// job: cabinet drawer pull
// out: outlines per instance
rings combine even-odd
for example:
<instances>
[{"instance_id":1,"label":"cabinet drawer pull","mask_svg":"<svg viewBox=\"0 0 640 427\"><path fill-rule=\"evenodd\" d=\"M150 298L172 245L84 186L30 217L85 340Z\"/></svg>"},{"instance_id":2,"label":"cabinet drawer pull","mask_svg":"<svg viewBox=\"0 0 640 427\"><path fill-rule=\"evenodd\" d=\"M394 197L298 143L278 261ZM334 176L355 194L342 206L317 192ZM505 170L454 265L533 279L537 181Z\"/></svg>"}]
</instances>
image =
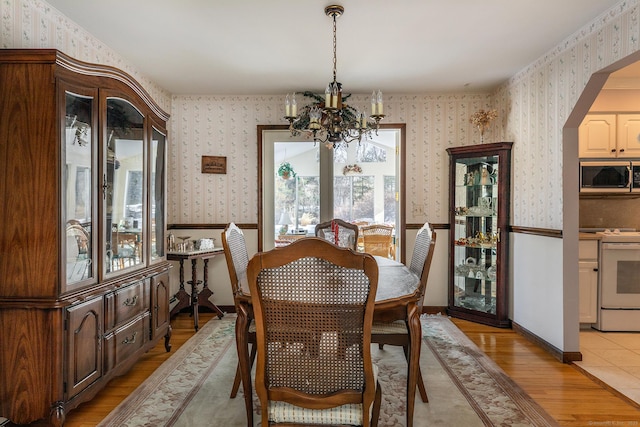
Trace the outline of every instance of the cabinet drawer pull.
<instances>
[{"instance_id":1,"label":"cabinet drawer pull","mask_svg":"<svg viewBox=\"0 0 640 427\"><path fill-rule=\"evenodd\" d=\"M136 340L137 332L134 332L131 337L126 337L122 342L122 344L132 344L136 342Z\"/></svg>"},{"instance_id":2,"label":"cabinet drawer pull","mask_svg":"<svg viewBox=\"0 0 640 427\"><path fill-rule=\"evenodd\" d=\"M136 295L132 298L127 298L123 303L124 306L132 306L136 305L138 297L138 295Z\"/></svg>"}]
</instances>

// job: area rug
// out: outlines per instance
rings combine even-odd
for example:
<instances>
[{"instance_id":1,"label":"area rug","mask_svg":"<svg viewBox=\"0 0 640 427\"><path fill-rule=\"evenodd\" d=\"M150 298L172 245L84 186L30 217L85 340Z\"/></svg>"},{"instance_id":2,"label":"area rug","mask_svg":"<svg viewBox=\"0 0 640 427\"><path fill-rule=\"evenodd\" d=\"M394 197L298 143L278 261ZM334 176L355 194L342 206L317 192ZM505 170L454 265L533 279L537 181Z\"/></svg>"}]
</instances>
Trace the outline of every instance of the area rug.
<instances>
[{"instance_id":1,"label":"area rug","mask_svg":"<svg viewBox=\"0 0 640 427\"><path fill-rule=\"evenodd\" d=\"M219 426L247 426L242 390L234 400L229 398L237 361L234 330L235 316L228 315L221 319L210 320L188 341L100 423L101 427L177 426L182 427ZM416 395L414 426L557 426L556 422L547 414L498 367L485 355L445 316L423 316L421 320L424 338L420 362L430 402L425 403ZM406 380L406 362L401 348L386 345L382 351L374 344L372 351L375 363L379 366L379 379L384 393L378 426L405 426ZM260 425L258 401L254 393L254 425Z\"/></svg>"}]
</instances>

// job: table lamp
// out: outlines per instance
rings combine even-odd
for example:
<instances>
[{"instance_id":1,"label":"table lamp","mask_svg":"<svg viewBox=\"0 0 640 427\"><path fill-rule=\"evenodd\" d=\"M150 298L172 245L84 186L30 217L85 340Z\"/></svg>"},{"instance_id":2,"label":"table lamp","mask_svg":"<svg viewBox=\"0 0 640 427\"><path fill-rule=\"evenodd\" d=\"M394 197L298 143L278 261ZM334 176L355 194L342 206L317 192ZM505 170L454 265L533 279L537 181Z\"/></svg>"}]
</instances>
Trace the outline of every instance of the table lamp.
<instances>
[{"instance_id":1,"label":"table lamp","mask_svg":"<svg viewBox=\"0 0 640 427\"><path fill-rule=\"evenodd\" d=\"M288 230L288 226L293 223L291 218L287 211L283 211L279 220L277 224L281 226L279 233L281 235L286 234Z\"/></svg>"}]
</instances>

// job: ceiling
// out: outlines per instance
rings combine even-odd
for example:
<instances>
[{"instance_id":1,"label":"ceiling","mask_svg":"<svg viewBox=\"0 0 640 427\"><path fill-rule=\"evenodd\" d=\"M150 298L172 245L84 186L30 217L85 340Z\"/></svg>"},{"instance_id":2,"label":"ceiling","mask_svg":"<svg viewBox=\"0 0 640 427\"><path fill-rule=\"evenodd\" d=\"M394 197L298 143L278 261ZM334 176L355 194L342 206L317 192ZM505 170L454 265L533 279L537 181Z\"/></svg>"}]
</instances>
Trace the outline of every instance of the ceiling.
<instances>
[{"instance_id":1,"label":"ceiling","mask_svg":"<svg viewBox=\"0 0 640 427\"><path fill-rule=\"evenodd\" d=\"M173 94L284 94L288 92L310 90L321 93L332 78L332 21L323 11L332 1L292 0L46 0L53 6L132 63L136 69ZM496 87L621 0L394 0L344 0L345 13L337 20L337 76L346 93L369 93L375 88L387 93L482 92Z\"/></svg>"}]
</instances>

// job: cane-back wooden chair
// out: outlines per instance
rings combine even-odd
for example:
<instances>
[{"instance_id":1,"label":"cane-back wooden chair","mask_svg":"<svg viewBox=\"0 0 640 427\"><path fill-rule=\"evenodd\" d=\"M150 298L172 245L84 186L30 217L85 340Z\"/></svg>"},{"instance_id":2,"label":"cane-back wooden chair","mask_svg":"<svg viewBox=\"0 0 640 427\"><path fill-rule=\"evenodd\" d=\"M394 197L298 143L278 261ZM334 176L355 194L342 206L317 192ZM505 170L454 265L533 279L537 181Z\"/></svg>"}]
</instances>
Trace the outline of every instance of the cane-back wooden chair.
<instances>
[{"instance_id":1,"label":"cane-back wooden chair","mask_svg":"<svg viewBox=\"0 0 640 427\"><path fill-rule=\"evenodd\" d=\"M373 224L361 227L362 239L363 240L364 252L374 255L386 257L390 257L393 245L393 231L394 227L382 224Z\"/></svg>"},{"instance_id":2,"label":"cane-back wooden chair","mask_svg":"<svg viewBox=\"0 0 640 427\"><path fill-rule=\"evenodd\" d=\"M315 228L315 236L331 242L340 247L356 250L357 248L359 231L357 225L349 223L340 219L333 219L329 221L317 224Z\"/></svg>"},{"instance_id":3,"label":"cane-back wooden chair","mask_svg":"<svg viewBox=\"0 0 640 427\"><path fill-rule=\"evenodd\" d=\"M222 234L222 243L227 264L236 311L237 314L242 310L246 310L249 317L247 323L248 331L247 335L249 344L251 344L251 350L250 359L252 365L256 355L255 336L255 323L252 316L251 305L246 294L248 291L248 285L246 276L249 259L246 244L242 230L232 222L227 225ZM238 363L230 397L235 398L237 394L241 380L240 366Z\"/></svg>"},{"instance_id":4,"label":"cane-back wooden chair","mask_svg":"<svg viewBox=\"0 0 640 427\"><path fill-rule=\"evenodd\" d=\"M422 228L418 231L409 268L419 279L419 284L415 292L419 312L422 312L423 302L431 263L435 247L436 239L436 233L430 229L429 223L425 223ZM402 346L406 357L408 358L410 348L409 329L406 318L402 319L393 319L375 320L372 327L372 343L378 343L380 348L383 348L384 344ZM423 402L428 402L428 398L421 370L419 368L417 383L418 389Z\"/></svg>"},{"instance_id":5,"label":"cane-back wooden chair","mask_svg":"<svg viewBox=\"0 0 640 427\"><path fill-rule=\"evenodd\" d=\"M378 266L372 256L340 248L322 239L312 237L297 241L285 247L258 254L249 261L248 278L256 322L258 351L255 379L255 389L260 401L263 426L275 424L330 425L377 425L381 396L380 386L377 382L377 367L372 364L370 336L378 277Z\"/></svg>"}]
</instances>

